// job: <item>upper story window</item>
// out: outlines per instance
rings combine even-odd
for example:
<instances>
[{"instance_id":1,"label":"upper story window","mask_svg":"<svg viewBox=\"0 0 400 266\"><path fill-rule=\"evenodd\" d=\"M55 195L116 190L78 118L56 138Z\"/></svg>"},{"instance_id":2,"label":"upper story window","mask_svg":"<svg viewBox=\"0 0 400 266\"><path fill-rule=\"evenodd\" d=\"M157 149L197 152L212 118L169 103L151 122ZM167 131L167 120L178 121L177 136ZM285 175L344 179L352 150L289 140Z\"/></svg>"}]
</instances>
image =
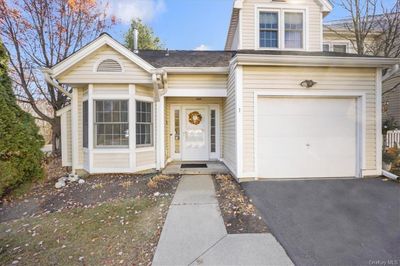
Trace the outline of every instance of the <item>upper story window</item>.
<instances>
[{"instance_id":1,"label":"upper story window","mask_svg":"<svg viewBox=\"0 0 400 266\"><path fill-rule=\"evenodd\" d=\"M347 45L345 44L337 44L333 45L333 50L334 52L345 53L347 52Z\"/></svg>"},{"instance_id":2,"label":"upper story window","mask_svg":"<svg viewBox=\"0 0 400 266\"><path fill-rule=\"evenodd\" d=\"M306 40L305 39L305 11L301 10L275 9L270 10L263 10L259 12L258 22L259 38L259 48L270 49L277 49L300 50L304 49Z\"/></svg>"},{"instance_id":3,"label":"upper story window","mask_svg":"<svg viewBox=\"0 0 400 266\"><path fill-rule=\"evenodd\" d=\"M278 48L279 29L278 27L279 23L278 12L260 12L260 21L259 25L260 31L260 47L267 48Z\"/></svg>"},{"instance_id":4,"label":"upper story window","mask_svg":"<svg viewBox=\"0 0 400 266\"><path fill-rule=\"evenodd\" d=\"M116 60L112 59L104 59L97 67L97 72L122 72L122 66Z\"/></svg>"},{"instance_id":5,"label":"upper story window","mask_svg":"<svg viewBox=\"0 0 400 266\"><path fill-rule=\"evenodd\" d=\"M285 12L285 48L303 49L303 33L304 32L303 25L303 13L302 13Z\"/></svg>"},{"instance_id":6,"label":"upper story window","mask_svg":"<svg viewBox=\"0 0 400 266\"><path fill-rule=\"evenodd\" d=\"M328 51L342 53L347 53L348 51L348 44L344 43L324 43L323 46L323 51L326 52L330 52Z\"/></svg>"}]
</instances>

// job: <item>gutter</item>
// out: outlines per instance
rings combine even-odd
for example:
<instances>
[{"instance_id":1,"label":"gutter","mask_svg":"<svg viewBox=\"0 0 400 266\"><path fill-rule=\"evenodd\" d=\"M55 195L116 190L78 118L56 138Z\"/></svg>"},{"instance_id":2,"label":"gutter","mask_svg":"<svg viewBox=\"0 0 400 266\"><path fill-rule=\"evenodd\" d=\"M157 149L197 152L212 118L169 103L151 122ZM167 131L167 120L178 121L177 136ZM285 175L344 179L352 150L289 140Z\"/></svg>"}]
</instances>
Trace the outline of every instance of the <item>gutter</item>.
<instances>
[{"instance_id":1,"label":"gutter","mask_svg":"<svg viewBox=\"0 0 400 266\"><path fill-rule=\"evenodd\" d=\"M270 66L321 66L354 67L379 67L388 68L400 64L400 60L395 58L360 57L338 57L307 55L282 55L248 54L238 54L231 60L231 64L245 65Z\"/></svg>"},{"instance_id":2,"label":"gutter","mask_svg":"<svg viewBox=\"0 0 400 266\"><path fill-rule=\"evenodd\" d=\"M44 78L46 82L54 87L69 97L72 98L72 94L67 91L56 81L52 78L51 73L52 75L52 70L48 68L42 68L41 70L44 76Z\"/></svg>"},{"instance_id":3,"label":"gutter","mask_svg":"<svg viewBox=\"0 0 400 266\"><path fill-rule=\"evenodd\" d=\"M399 64L394 65L391 69L390 68L387 72L382 78L382 82L386 80L398 72L400 68Z\"/></svg>"}]
</instances>

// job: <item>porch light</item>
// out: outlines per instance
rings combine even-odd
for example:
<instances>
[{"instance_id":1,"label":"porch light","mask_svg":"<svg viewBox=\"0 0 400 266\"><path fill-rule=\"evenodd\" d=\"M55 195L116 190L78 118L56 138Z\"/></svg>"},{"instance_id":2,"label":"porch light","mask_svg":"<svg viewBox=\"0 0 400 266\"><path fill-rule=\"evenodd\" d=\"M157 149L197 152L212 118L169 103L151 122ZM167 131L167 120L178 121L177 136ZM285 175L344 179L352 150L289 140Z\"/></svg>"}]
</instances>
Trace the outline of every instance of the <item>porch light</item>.
<instances>
[{"instance_id":1,"label":"porch light","mask_svg":"<svg viewBox=\"0 0 400 266\"><path fill-rule=\"evenodd\" d=\"M310 88L314 86L314 85L318 83L312 80L305 80L301 82L300 85L301 86L305 88Z\"/></svg>"}]
</instances>

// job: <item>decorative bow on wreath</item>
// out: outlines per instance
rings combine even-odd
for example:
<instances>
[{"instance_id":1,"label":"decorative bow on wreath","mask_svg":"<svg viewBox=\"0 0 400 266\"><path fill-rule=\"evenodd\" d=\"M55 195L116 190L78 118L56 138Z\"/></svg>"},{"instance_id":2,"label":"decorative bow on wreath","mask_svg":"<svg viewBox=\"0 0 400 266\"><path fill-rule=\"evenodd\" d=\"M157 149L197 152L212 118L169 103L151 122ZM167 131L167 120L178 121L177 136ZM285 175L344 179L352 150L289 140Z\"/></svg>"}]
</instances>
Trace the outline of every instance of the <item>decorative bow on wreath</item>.
<instances>
[{"instance_id":1,"label":"decorative bow on wreath","mask_svg":"<svg viewBox=\"0 0 400 266\"><path fill-rule=\"evenodd\" d=\"M202 120L202 116L199 112L195 111L189 114L189 122L192 124L196 125L200 124Z\"/></svg>"}]
</instances>

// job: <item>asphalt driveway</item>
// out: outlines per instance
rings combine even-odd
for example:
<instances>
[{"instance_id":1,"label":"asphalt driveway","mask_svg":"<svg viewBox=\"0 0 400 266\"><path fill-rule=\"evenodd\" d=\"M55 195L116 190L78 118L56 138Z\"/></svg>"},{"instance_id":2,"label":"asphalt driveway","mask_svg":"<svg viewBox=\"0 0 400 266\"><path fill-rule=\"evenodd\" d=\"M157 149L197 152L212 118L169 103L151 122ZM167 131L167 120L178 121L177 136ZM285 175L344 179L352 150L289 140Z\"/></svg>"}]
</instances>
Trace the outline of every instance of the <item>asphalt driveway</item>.
<instances>
[{"instance_id":1,"label":"asphalt driveway","mask_svg":"<svg viewBox=\"0 0 400 266\"><path fill-rule=\"evenodd\" d=\"M391 181L383 181L379 179L354 179L350 180L308 180L274 181L258 181L241 183L243 187L263 216L272 232L285 249L289 256L296 265L400 265L400 185Z\"/></svg>"}]
</instances>

